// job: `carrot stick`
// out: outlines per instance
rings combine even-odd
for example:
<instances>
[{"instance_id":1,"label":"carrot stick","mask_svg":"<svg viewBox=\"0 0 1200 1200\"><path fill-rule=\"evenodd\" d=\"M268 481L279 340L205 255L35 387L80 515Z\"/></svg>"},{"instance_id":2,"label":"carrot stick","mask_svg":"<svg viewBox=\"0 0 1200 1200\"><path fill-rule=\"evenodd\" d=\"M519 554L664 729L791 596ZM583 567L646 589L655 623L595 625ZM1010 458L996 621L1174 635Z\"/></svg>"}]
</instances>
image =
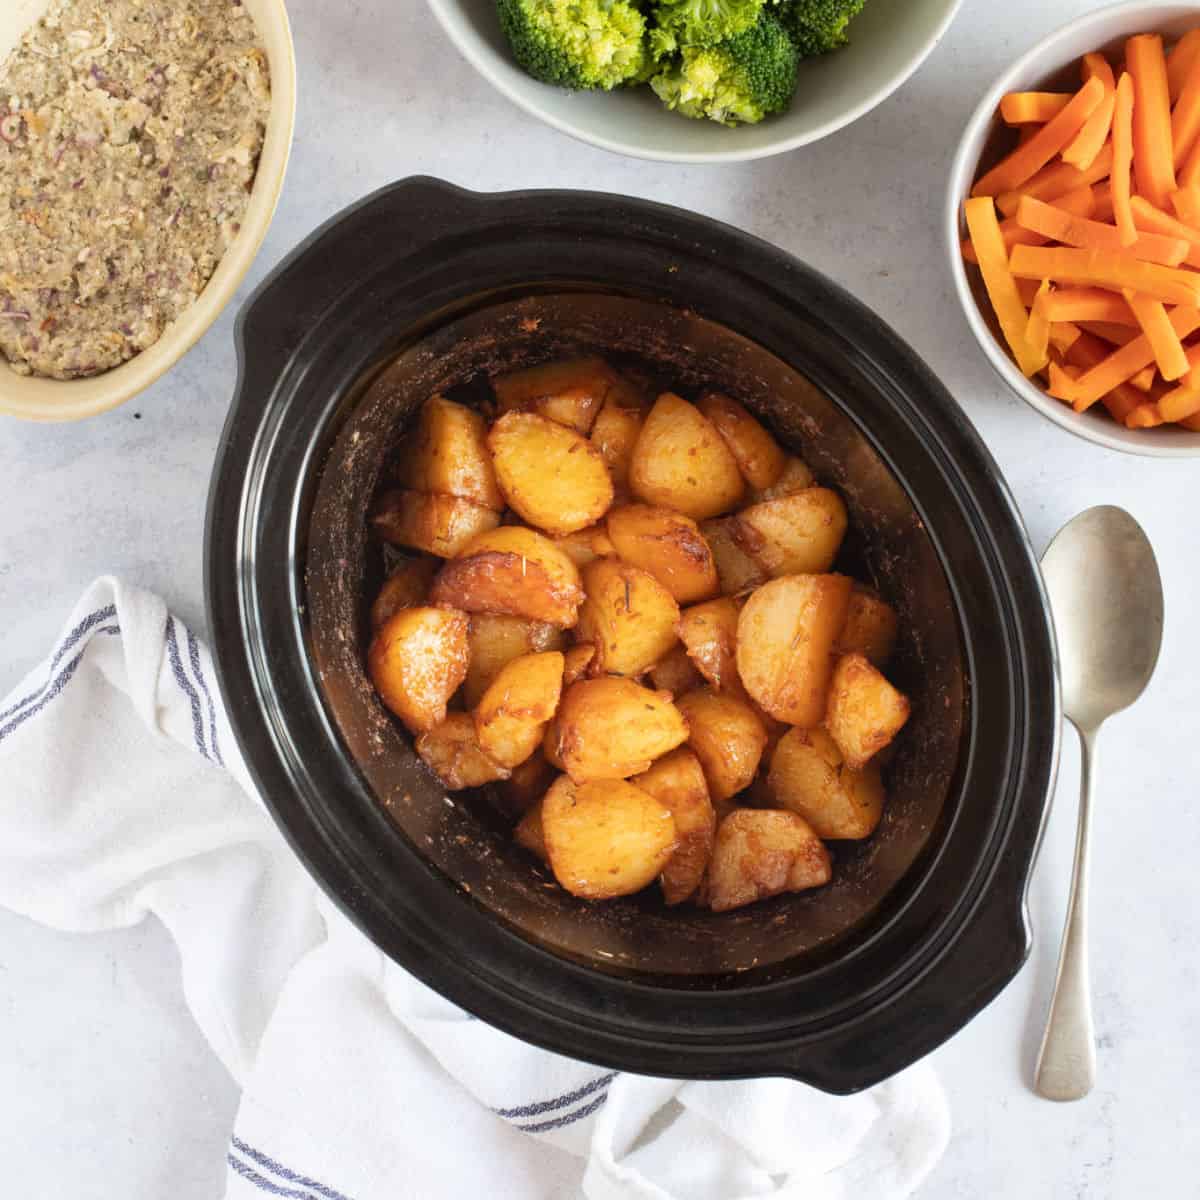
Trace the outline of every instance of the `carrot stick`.
<instances>
[{"instance_id":1,"label":"carrot stick","mask_svg":"<svg viewBox=\"0 0 1200 1200\"><path fill-rule=\"evenodd\" d=\"M1194 188L1200 185L1200 139L1199 137L1192 147L1178 173L1177 181L1182 188Z\"/></svg>"},{"instance_id":2,"label":"carrot stick","mask_svg":"<svg viewBox=\"0 0 1200 1200\"><path fill-rule=\"evenodd\" d=\"M1130 245L1137 240L1137 232L1131 211L1131 171L1133 159L1132 123L1134 100L1134 85L1128 73L1122 75L1117 87L1112 130L1113 161L1110 182L1110 191L1115 223L1120 232L1123 244Z\"/></svg>"},{"instance_id":3,"label":"carrot stick","mask_svg":"<svg viewBox=\"0 0 1200 1200\"><path fill-rule=\"evenodd\" d=\"M1019 225L1048 239L1076 247L1121 253L1123 249L1120 232L1115 226L1072 216L1055 207L1029 197L1022 197L1015 217ZM1134 258L1171 267L1177 266L1185 260L1189 250L1188 242L1179 239L1170 239L1140 234L1127 250Z\"/></svg>"},{"instance_id":4,"label":"carrot stick","mask_svg":"<svg viewBox=\"0 0 1200 1200\"><path fill-rule=\"evenodd\" d=\"M1154 385L1157 373L1157 369L1154 363L1130 377L1128 382L1133 387L1144 393L1148 393Z\"/></svg>"},{"instance_id":5,"label":"carrot stick","mask_svg":"<svg viewBox=\"0 0 1200 1200\"><path fill-rule=\"evenodd\" d=\"M1157 403L1147 402L1139 405L1126 416L1124 423L1126 427L1132 429L1157 427L1163 424L1164 420Z\"/></svg>"},{"instance_id":6,"label":"carrot stick","mask_svg":"<svg viewBox=\"0 0 1200 1200\"><path fill-rule=\"evenodd\" d=\"M1122 346L1140 335L1140 329L1130 311L1129 316L1133 321L1132 325L1102 321L1082 320L1078 323L1082 329L1114 346Z\"/></svg>"},{"instance_id":7,"label":"carrot stick","mask_svg":"<svg viewBox=\"0 0 1200 1200\"><path fill-rule=\"evenodd\" d=\"M997 198L997 206L1006 218L1014 215L1021 195L1030 195L1035 198L1050 202L1067 193L1088 185L1097 183L1109 176L1113 165L1112 145L1110 140L1087 170L1081 170L1067 163L1059 162L1045 167L1016 189L1001 193Z\"/></svg>"},{"instance_id":8,"label":"carrot stick","mask_svg":"<svg viewBox=\"0 0 1200 1200\"><path fill-rule=\"evenodd\" d=\"M985 286L1001 329L1019 367L1026 376L1031 376L1044 366L1044 358L1039 359L1030 348L1025 337L1028 315L1019 295L1015 281L1010 271L993 201L989 196L966 200L964 207L966 222L978 259Z\"/></svg>"},{"instance_id":9,"label":"carrot stick","mask_svg":"<svg viewBox=\"0 0 1200 1200\"><path fill-rule=\"evenodd\" d=\"M1025 308L1030 308L1035 300L1042 281L1029 279L1019 279L1015 281L1019 295Z\"/></svg>"},{"instance_id":10,"label":"carrot stick","mask_svg":"<svg viewBox=\"0 0 1200 1200\"><path fill-rule=\"evenodd\" d=\"M1067 369L1076 373L1073 377L1077 377L1081 371L1088 370L1102 362L1110 353L1109 348L1096 338L1084 331L1066 353L1066 360L1071 366ZM1116 421L1123 421L1126 415L1144 401L1144 397L1126 383L1122 383L1101 397L1101 402Z\"/></svg>"},{"instance_id":11,"label":"carrot stick","mask_svg":"<svg viewBox=\"0 0 1200 1200\"><path fill-rule=\"evenodd\" d=\"M1093 219L1112 223L1113 217L1113 208L1110 184L1106 182L1093 188L1093 211L1089 216Z\"/></svg>"},{"instance_id":12,"label":"carrot stick","mask_svg":"<svg viewBox=\"0 0 1200 1200\"><path fill-rule=\"evenodd\" d=\"M1001 100L999 110L1002 119L1009 125L1018 125L1030 123L1046 123L1059 114L1073 97L1068 93L1036 92L1014 92L1006 94Z\"/></svg>"},{"instance_id":13,"label":"carrot stick","mask_svg":"<svg viewBox=\"0 0 1200 1200\"><path fill-rule=\"evenodd\" d=\"M1025 340L1033 356L1044 366L1048 359L1050 335L1050 322L1045 312L1045 301L1050 292L1050 280L1043 280L1034 301L1026 327Z\"/></svg>"},{"instance_id":14,"label":"carrot stick","mask_svg":"<svg viewBox=\"0 0 1200 1200\"><path fill-rule=\"evenodd\" d=\"M1179 386L1164 394L1158 401L1159 408L1164 421L1174 422L1181 421L1200 412L1200 372L1194 367L1184 379Z\"/></svg>"},{"instance_id":15,"label":"carrot stick","mask_svg":"<svg viewBox=\"0 0 1200 1200\"><path fill-rule=\"evenodd\" d=\"M1144 232L1179 238L1188 242L1192 248L1185 262L1189 265L1200 268L1200 230L1186 225L1169 215L1157 209L1142 197L1135 196L1131 200L1131 213L1138 229Z\"/></svg>"},{"instance_id":16,"label":"carrot stick","mask_svg":"<svg viewBox=\"0 0 1200 1200\"><path fill-rule=\"evenodd\" d=\"M1165 206L1176 187L1172 138L1169 91L1162 37L1156 34L1140 34L1126 41L1126 69L1133 81L1134 91L1133 125L1134 169L1138 192L1159 207Z\"/></svg>"},{"instance_id":17,"label":"carrot stick","mask_svg":"<svg viewBox=\"0 0 1200 1200\"><path fill-rule=\"evenodd\" d=\"M1066 353L1083 332L1080 327L1071 322L1051 322L1049 328L1049 342L1059 353Z\"/></svg>"},{"instance_id":18,"label":"carrot stick","mask_svg":"<svg viewBox=\"0 0 1200 1200\"><path fill-rule=\"evenodd\" d=\"M1171 194L1170 201L1175 213L1179 220L1193 227L1200 223L1200 189L1189 187L1181 187Z\"/></svg>"},{"instance_id":19,"label":"carrot stick","mask_svg":"<svg viewBox=\"0 0 1200 1200\"><path fill-rule=\"evenodd\" d=\"M1177 102L1181 95L1187 79L1197 61L1200 61L1200 29L1190 31L1179 40L1167 58L1167 66L1169 97L1172 103Z\"/></svg>"},{"instance_id":20,"label":"carrot stick","mask_svg":"<svg viewBox=\"0 0 1200 1200\"><path fill-rule=\"evenodd\" d=\"M1017 246L1012 249L1008 270L1019 278L1051 279L1054 283L1119 288L1131 288L1165 302L1180 304L1200 304L1200 274L1177 268L1170 268L1140 261L1127 254L1075 248Z\"/></svg>"},{"instance_id":21,"label":"carrot stick","mask_svg":"<svg viewBox=\"0 0 1200 1200\"><path fill-rule=\"evenodd\" d=\"M1087 168L1101 151L1110 133L1115 102L1115 80L1111 66L1103 55L1091 53L1084 55L1082 73L1084 82L1092 78L1099 78L1105 89L1104 98L1073 140L1062 151L1062 160L1081 169Z\"/></svg>"},{"instance_id":22,"label":"carrot stick","mask_svg":"<svg viewBox=\"0 0 1200 1200\"><path fill-rule=\"evenodd\" d=\"M1091 186L1085 186L1055 199L1055 207L1076 216L1089 217L1095 202ZM1021 226L1013 216L1000 222L1000 229L1009 252L1015 244L1044 245L1048 239ZM962 241L962 252L965 260L972 263L977 262L969 238Z\"/></svg>"},{"instance_id":23,"label":"carrot stick","mask_svg":"<svg viewBox=\"0 0 1200 1200\"><path fill-rule=\"evenodd\" d=\"M1183 166L1200 132L1200 63L1194 63L1175 104L1171 118L1174 164L1177 171Z\"/></svg>"},{"instance_id":24,"label":"carrot stick","mask_svg":"<svg viewBox=\"0 0 1200 1200\"><path fill-rule=\"evenodd\" d=\"M1107 290L1096 288L1057 289L1047 299L1046 306L1048 316L1052 322L1100 321L1137 327L1137 321L1123 297Z\"/></svg>"},{"instance_id":25,"label":"carrot stick","mask_svg":"<svg viewBox=\"0 0 1200 1200\"><path fill-rule=\"evenodd\" d=\"M1043 167L1072 140L1104 98L1104 87L1100 80L1093 78L1084 84L1062 111L1043 126L1037 134L977 181L972 191L973 197L994 196L998 193L1018 188Z\"/></svg>"}]
</instances>

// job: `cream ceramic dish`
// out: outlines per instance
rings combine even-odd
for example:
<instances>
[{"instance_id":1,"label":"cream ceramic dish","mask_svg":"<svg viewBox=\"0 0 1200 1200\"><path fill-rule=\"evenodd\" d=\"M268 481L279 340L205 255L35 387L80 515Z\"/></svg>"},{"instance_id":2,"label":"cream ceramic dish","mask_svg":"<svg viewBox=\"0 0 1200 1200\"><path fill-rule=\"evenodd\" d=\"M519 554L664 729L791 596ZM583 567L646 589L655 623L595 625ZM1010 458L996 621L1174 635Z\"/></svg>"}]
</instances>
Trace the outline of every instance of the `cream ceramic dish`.
<instances>
[{"instance_id":1,"label":"cream ceramic dish","mask_svg":"<svg viewBox=\"0 0 1200 1200\"><path fill-rule=\"evenodd\" d=\"M945 245L957 294L971 330L990 362L1009 386L1036 411L1076 436L1113 450L1152 457L1200 457L1200 434L1172 427L1134 430L1123 428L1099 406L1080 415L1024 377L1009 356L980 283L968 273L959 248L965 230L962 207L1000 123L996 113L1000 98L1009 91L1066 89L1078 85L1078 61L1084 53L1100 49L1115 52L1127 37L1140 33L1162 33L1169 41L1200 24L1200 5L1127 3L1086 14L1045 38L1008 68L992 85L969 120L951 169L943 220Z\"/></svg>"},{"instance_id":2,"label":"cream ceramic dish","mask_svg":"<svg viewBox=\"0 0 1200 1200\"><path fill-rule=\"evenodd\" d=\"M272 102L257 177L240 232L196 303L171 325L155 345L119 367L89 379L63 381L19 376L0 363L0 412L35 421L73 421L101 413L132 399L170 369L203 335L231 299L258 252L273 217L282 188L291 147L296 110L296 72L292 36L284 0L242 0L255 21L268 53L272 82ZM23 35L48 9L50 0L0 0L0 61L6 59Z\"/></svg>"},{"instance_id":3,"label":"cream ceramic dish","mask_svg":"<svg viewBox=\"0 0 1200 1200\"><path fill-rule=\"evenodd\" d=\"M454 44L477 71L510 100L554 128L593 145L630 156L661 161L709 163L743 161L775 155L820 140L873 109L908 79L942 38L962 0L870 0L851 26L851 44L835 53L802 63L799 84L789 110L757 125L731 129L709 121L690 120L667 110L646 87L606 93L571 92L534 81L516 65L497 21L495 0L429 0L430 7Z\"/></svg>"}]
</instances>

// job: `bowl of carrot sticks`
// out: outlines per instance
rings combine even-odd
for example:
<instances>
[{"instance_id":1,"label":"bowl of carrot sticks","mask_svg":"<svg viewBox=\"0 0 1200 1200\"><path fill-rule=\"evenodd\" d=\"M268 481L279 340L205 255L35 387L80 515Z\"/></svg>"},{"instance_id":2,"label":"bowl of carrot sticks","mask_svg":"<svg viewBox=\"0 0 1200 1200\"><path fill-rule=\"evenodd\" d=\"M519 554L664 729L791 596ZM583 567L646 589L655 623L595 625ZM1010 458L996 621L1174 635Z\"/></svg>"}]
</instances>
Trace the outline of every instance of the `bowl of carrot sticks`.
<instances>
[{"instance_id":1,"label":"bowl of carrot sticks","mask_svg":"<svg viewBox=\"0 0 1200 1200\"><path fill-rule=\"evenodd\" d=\"M969 121L952 169L945 220L952 273L969 325L990 361L1014 390L1045 416L1072 433L1115 450L1157 457L1200 456L1200 5L1127 3L1088 14L1045 39L1000 76Z\"/></svg>"}]
</instances>

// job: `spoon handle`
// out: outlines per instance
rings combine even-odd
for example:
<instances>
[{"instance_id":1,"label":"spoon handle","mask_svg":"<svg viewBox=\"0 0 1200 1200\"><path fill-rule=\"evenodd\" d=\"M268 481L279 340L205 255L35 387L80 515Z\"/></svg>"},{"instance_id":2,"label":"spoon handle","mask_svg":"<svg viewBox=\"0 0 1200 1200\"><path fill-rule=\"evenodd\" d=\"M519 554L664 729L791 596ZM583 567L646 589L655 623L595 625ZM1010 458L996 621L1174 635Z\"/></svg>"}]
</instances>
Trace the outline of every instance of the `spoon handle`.
<instances>
[{"instance_id":1,"label":"spoon handle","mask_svg":"<svg viewBox=\"0 0 1200 1200\"><path fill-rule=\"evenodd\" d=\"M1039 1095L1058 1102L1084 1098L1094 1087L1096 1071L1095 1041L1089 983L1087 922L1091 808L1095 761L1096 730L1080 730L1081 750L1081 796L1071 893L1053 998L1036 1068L1035 1087Z\"/></svg>"}]
</instances>

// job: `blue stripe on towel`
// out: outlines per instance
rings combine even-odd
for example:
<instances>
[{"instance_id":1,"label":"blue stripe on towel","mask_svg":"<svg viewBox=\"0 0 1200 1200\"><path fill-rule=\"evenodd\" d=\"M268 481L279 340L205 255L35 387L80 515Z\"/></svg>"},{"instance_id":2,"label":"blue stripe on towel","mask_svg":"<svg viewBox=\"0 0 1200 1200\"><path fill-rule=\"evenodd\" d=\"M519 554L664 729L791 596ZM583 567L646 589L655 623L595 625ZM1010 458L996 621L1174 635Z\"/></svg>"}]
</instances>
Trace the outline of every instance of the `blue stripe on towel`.
<instances>
[{"instance_id":1,"label":"blue stripe on towel","mask_svg":"<svg viewBox=\"0 0 1200 1200\"><path fill-rule=\"evenodd\" d=\"M584 1119L591 1115L603 1105L608 1098L608 1092L605 1091L590 1103L572 1113L552 1119L536 1123L516 1125L516 1127L525 1133L542 1133L561 1128Z\"/></svg>"},{"instance_id":2,"label":"blue stripe on towel","mask_svg":"<svg viewBox=\"0 0 1200 1200\"><path fill-rule=\"evenodd\" d=\"M238 1159L234 1154L230 1153L226 1155L228 1164L243 1178L264 1192L291 1200L316 1200L315 1194L309 1190L283 1187L275 1183Z\"/></svg>"},{"instance_id":3,"label":"blue stripe on towel","mask_svg":"<svg viewBox=\"0 0 1200 1200\"><path fill-rule=\"evenodd\" d=\"M54 675L60 662L71 651L84 635L102 622L117 615L115 606L110 605L91 613L80 622L64 639L55 653L47 672L47 679L40 689L24 697L11 707L0 714L0 721L4 721L27 705L39 699L54 682Z\"/></svg>"},{"instance_id":4,"label":"blue stripe on towel","mask_svg":"<svg viewBox=\"0 0 1200 1200\"><path fill-rule=\"evenodd\" d=\"M506 1118L521 1118L537 1116L563 1108L590 1095L609 1084L616 1076L617 1072L611 1072L594 1080L580 1088L551 1100L509 1109L492 1109L496 1115Z\"/></svg>"},{"instance_id":5,"label":"blue stripe on towel","mask_svg":"<svg viewBox=\"0 0 1200 1200\"><path fill-rule=\"evenodd\" d=\"M203 694L207 706L209 721L210 743L216 761L220 766L225 766L218 744L215 708L210 690L202 669L199 653L199 643L192 631L185 627L188 649L188 654L193 674Z\"/></svg>"},{"instance_id":6,"label":"blue stripe on towel","mask_svg":"<svg viewBox=\"0 0 1200 1200\"><path fill-rule=\"evenodd\" d=\"M343 1194L317 1181L294 1172L270 1157L241 1140L234 1134L231 1139L232 1145L240 1152L255 1162L291 1183L298 1185L328 1200L349 1200Z\"/></svg>"},{"instance_id":7,"label":"blue stripe on towel","mask_svg":"<svg viewBox=\"0 0 1200 1200\"><path fill-rule=\"evenodd\" d=\"M189 701L191 712L195 742L198 750L206 758L210 758L204 739L204 728L199 696L184 671L178 644L174 630L175 618L168 616L166 626L166 645L169 659L175 679Z\"/></svg>"}]
</instances>

